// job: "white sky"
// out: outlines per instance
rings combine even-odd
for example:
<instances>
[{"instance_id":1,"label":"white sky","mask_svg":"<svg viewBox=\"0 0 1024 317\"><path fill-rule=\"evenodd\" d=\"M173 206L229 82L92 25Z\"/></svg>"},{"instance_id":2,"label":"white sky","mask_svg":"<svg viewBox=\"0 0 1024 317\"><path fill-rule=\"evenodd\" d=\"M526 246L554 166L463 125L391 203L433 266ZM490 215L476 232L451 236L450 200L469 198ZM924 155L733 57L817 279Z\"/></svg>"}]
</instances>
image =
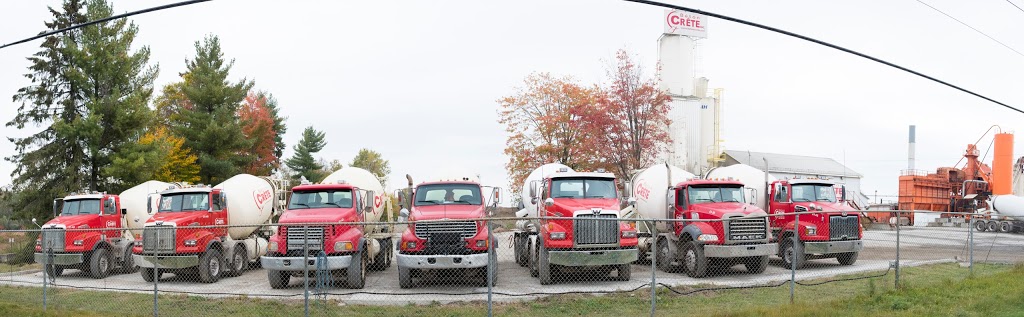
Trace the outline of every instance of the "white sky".
<instances>
[{"instance_id":1,"label":"white sky","mask_svg":"<svg viewBox=\"0 0 1024 317\"><path fill-rule=\"evenodd\" d=\"M486 184L506 187L503 127L497 123L497 99L507 95L532 71L574 76L589 84L604 79L604 66L621 47L637 55L650 74L655 63L663 9L618 1L432 1L426 2L242 1L221 0L132 17L141 30L135 43L152 48L151 63L161 66L154 90L176 80L185 69L185 60L194 56L193 43L208 34L219 34L226 57L237 59L231 75L255 79L257 88L273 92L287 117L286 158L306 125L326 132L329 144L319 155L348 163L362 146L377 150L392 162L391 185L403 184L407 172L419 181L442 170L460 169L479 173ZM896 194L899 171L906 168L908 124L918 125L917 167L924 170L957 163L966 144L976 141L991 124L1015 131L1024 116L963 93L866 60L817 45L709 17L709 39L703 41L703 72L712 87L725 88L723 134L726 149L746 150L831 157L866 175L861 184L865 193ZM672 2L749 20L824 40L914 69L1024 109L1024 58L912 0L843 2L803 1L701 1ZM966 1L930 0L925 1L1023 52L1024 13L1004 1ZM45 5L59 6L59 1L15 1L4 4L0 16L0 42L7 43L38 33L50 17ZM12 119L18 106L9 97L29 83L23 76L29 63L24 59L38 50L39 41L0 50L0 122ZM154 6L172 1L113 1L116 14ZM13 164L0 161L0 185L10 184ZM32 132L0 127L3 136L23 136ZM8 157L14 150L12 143L0 139L0 153ZM1023 136L1017 138L1016 149L1024 143Z\"/></svg>"}]
</instances>

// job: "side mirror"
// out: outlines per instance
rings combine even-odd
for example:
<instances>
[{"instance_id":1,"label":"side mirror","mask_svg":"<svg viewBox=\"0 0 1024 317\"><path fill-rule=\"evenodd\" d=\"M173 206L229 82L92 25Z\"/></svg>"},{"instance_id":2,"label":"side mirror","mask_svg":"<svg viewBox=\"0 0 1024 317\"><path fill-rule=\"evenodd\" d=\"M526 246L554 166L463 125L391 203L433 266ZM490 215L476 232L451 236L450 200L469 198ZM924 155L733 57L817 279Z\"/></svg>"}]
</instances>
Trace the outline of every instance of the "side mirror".
<instances>
[{"instance_id":1,"label":"side mirror","mask_svg":"<svg viewBox=\"0 0 1024 317\"><path fill-rule=\"evenodd\" d=\"M494 187L492 193L492 199L493 205L497 205L501 203L502 202L501 197L502 199L501 192L502 188L498 187Z\"/></svg>"},{"instance_id":2,"label":"side mirror","mask_svg":"<svg viewBox=\"0 0 1024 317\"><path fill-rule=\"evenodd\" d=\"M152 214L153 212L153 208L152 195L148 195L147 198L146 207L147 205L147 214ZM138 221L136 218L136 222Z\"/></svg>"},{"instance_id":3,"label":"side mirror","mask_svg":"<svg viewBox=\"0 0 1024 317\"><path fill-rule=\"evenodd\" d=\"M398 221L400 222L404 222L408 220L409 214L409 210L404 208L402 208L399 212L399 217Z\"/></svg>"},{"instance_id":4,"label":"side mirror","mask_svg":"<svg viewBox=\"0 0 1024 317\"><path fill-rule=\"evenodd\" d=\"M120 212L121 212L121 215L125 215L127 214L127 210L126 208L122 208Z\"/></svg>"},{"instance_id":5,"label":"side mirror","mask_svg":"<svg viewBox=\"0 0 1024 317\"><path fill-rule=\"evenodd\" d=\"M544 200L544 202L545 206L549 206L548 207L552 206L554 202L553 198L550 198L550 197Z\"/></svg>"},{"instance_id":6,"label":"side mirror","mask_svg":"<svg viewBox=\"0 0 1024 317\"><path fill-rule=\"evenodd\" d=\"M755 188L748 188L750 191L750 199L748 202L749 204L754 205L756 204L757 198L757 189Z\"/></svg>"},{"instance_id":7,"label":"side mirror","mask_svg":"<svg viewBox=\"0 0 1024 317\"><path fill-rule=\"evenodd\" d=\"M375 203L375 192L371 191L366 191L365 194L364 212L369 213L373 212L373 208Z\"/></svg>"},{"instance_id":8,"label":"side mirror","mask_svg":"<svg viewBox=\"0 0 1024 317\"><path fill-rule=\"evenodd\" d=\"M58 203L59 199L54 199L53 202L52 209L53 217L55 218L59 213Z\"/></svg>"},{"instance_id":9,"label":"side mirror","mask_svg":"<svg viewBox=\"0 0 1024 317\"><path fill-rule=\"evenodd\" d=\"M529 194L531 198L536 198L538 193L538 182L534 180L530 182L529 187Z\"/></svg>"},{"instance_id":10,"label":"side mirror","mask_svg":"<svg viewBox=\"0 0 1024 317\"><path fill-rule=\"evenodd\" d=\"M632 191L633 185L632 187L632 182L628 181L624 183L623 197L626 198L631 198L632 196Z\"/></svg>"}]
</instances>

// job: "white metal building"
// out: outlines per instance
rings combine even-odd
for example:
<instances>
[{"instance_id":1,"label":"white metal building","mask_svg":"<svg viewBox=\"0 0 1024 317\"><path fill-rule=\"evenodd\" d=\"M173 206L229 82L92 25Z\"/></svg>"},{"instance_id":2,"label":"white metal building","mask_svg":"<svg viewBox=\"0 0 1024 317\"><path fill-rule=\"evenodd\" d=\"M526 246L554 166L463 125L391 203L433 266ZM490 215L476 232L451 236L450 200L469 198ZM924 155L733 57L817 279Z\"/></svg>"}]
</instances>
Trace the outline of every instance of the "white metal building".
<instances>
[{"instance_id":1,"label":"white metal building","mask_svg":"<svg viewBox=\"0 0 1024 317\"><path fill-rule=\"evenodd\" d=\"M827 179L846 186L847 192L847 197L855 202L860 206L867 206L871 200L861 191L860 182L863 176L831 158L758 152L731 150L726 150L723 166L738 164L745 164L767 172L777 179L794 178L818 178Z\"/></svg>"}]
</instances>

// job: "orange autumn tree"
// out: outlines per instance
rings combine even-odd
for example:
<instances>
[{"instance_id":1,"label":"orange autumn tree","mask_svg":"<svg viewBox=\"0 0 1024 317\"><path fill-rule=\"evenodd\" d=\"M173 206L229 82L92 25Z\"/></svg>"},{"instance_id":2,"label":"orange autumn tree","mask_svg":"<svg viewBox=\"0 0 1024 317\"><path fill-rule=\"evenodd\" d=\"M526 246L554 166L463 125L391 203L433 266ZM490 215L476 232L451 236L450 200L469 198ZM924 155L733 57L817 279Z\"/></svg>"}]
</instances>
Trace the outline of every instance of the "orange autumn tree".
<instances>
[{"instance_id":1,"label":"orange autumn tree","mask_svg":"<svg viewBox=\"0 0 1024 317\"><path fill-rule=\"evenodd\" d=\"M139 141L139 145L145 145L154 144L158 146L164 158L163 163L153 174L153 179L166 182L180 182L178 181L193 183L199 182L199 166L196 164L197 156L188 149L183 147L184 139L170 134L166 128L160 127L144 135Z\"/></svg>"},{"instance_id":2,"label":"orange autumn tree","mask_svg":"<svg viewBox=\"0 0 1024 317\"><path fill-rule=\"evenodd\" d=\"M612 167L602 154L610 150L604 143L604 135L612 125L612 119L599 101L600 91L595 87L584 87L570 77L556 78L546 73L530 74L524 81L524 86L517 89L515 94L500 99L499 122L505 126L508 135L504 152L509 158L506 168L510 177L510 188L518 188L533 169L543 164L553 162L562 163L576 170L588 171Z\"/></svg>"},{"instance_id":3,"label":"orange autumn tree","mask_svg":"<svg viewBox=\"0 0 1024 317\"><path fill-rule=\"evenodd\" d=\"M274 119L270 109L267 105L267 98L263 95L250 91L238 111L238 116L242 126L243 135L254 142L248 154L255 158L245 168L245 173L256 175L269 175L275 169L279 167L279 161L275 153L275 139L277 135L274 126Z\"/></svg>"},{"instance_id":4,"label":"orange autumn tree","mask_svg":"<svg viewBox=\"0 0 1024 317\"><path fill-rule=\"evenodd\" d=\"M604 136L609 148L614 150L604 152L608 161L614 164L616 173L620 177L629 177L633 171L648 167L655 162L657 155L669 146L671 140L666 128L671 122L667 115L670 108L671 97L658 87L657 78L645 78L642 69L634 63L626 50L619 50L616 55L616 62L613 68L607 70L608 82L602 89L601 102L614 121Z\"/></svg>"}]
</instances>

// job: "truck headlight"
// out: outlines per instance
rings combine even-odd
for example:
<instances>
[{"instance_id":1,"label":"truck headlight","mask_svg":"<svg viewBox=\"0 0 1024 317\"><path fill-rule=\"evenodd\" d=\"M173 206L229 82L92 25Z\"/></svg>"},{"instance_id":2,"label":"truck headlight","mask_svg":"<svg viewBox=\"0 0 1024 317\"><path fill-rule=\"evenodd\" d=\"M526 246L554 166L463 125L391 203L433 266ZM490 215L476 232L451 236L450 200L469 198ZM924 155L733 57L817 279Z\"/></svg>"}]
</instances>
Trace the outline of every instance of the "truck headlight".
<instances>
[{"instance_id":1,"label":"truck headlight","mask_svg":"<svg viewBox=\"0 0 1024 317\"><path fill-rule=\"evenodd\" d=\"M334 247L335 251L352 251L353 249L353 244L349 241L339 241L335 242Z\"/></svg>"},{"instance_id":2,"label":"truck headlight","mask_svg":"<svg viewBox=\"0 0 1024 317\"><path fill-rule=\"evenodd\" d=\"M625 238L633 238L637 237L637 232L634 230L626 230L622 232L622 237Z\"/></svg>"},{"instance_id":3,"label":"truck headlight","mask_svg":"<svg viewBox=\"0 0 1024 317\"><path fill-rule=\"evenodd\" d=\"M141 246L143 245L143 241L141 240L136 240L135 242L134 240L134 245L137 246Z\"/></svg>"},{"instance_id":4,"label":"truck headlight","mask_svg":"<svg viewBox=\"0 0 1024 317\"><path fill-rule=\"evenodd\" d=\"M82 246L84 241L82 240L74 240L73 243L76 246Z\"/></svg>"},{"instance_id":5,"label":"truck headlight","mask_svg":"<svg viewBox=\"0 0 1024 317\"><path fill-rule=\"evenodd\" d=\"M272 241L268 244L268 248L267 252L276 252L278 249L278 244L276 241Z\"/></svg>"},{"instance_id":6,"label":"truck headlight","mask_svg":"<svg viewBox=\"0 0 1024 317\"><path fill-rule=\"evenodd\" d=\"M475 244L477 248L488 247L488 240L486 239L480 239L482 240L477 240Z\"/></svg>"},{"instance_id":7,"label":"truck headlight","mask_svg":"<svg viewBox=\"0 0 1024 317\"><path fill-rule=\"evenodd\" d=\"M816 226L809 226L805 227L805 235L813 236L817 235Z\"/></svg>"},{"instance_id":8,"label":"truck headlight","mask_svg":"<svg viewBox=\"0 0 1024 317\"><path fill-rule=\"evenodd\" d=\"M188 247L196 246L197 241L195 240L185 240L184 243L185 246L190 246Z\"/></svg>"},{"instance_id":9,"label":"truck headlight","mask_svg":"<svg viewBox=\"0 0 1024 317\"><path fill-rule=\"evenodd\" d=\"M550 232L550 238L554 240L561 240L565 239L566 235L566 233L564 232Z\"/></svg>"},{"instance_id":10,"label":"truck headlight","mask_svg":"<svg viewBox=\"0 0 1024 317\"><path fill-rule=\"evenodd\" d=\"M417 245L415 241L409 241L401 244L402 248L408 250L415 249Z\"/></svg>"},{"instance_id":11,"label":"truck headlight","mask_svg":"<svg viewBox=\"0 0 1024 317\"><path fill-rule=\"evenodd\" d=\"M698 236L698 241L711 242L717 241L719 240L717 235L711 234L700 234L702 235Z\"/></svg>"}]
</instances>

